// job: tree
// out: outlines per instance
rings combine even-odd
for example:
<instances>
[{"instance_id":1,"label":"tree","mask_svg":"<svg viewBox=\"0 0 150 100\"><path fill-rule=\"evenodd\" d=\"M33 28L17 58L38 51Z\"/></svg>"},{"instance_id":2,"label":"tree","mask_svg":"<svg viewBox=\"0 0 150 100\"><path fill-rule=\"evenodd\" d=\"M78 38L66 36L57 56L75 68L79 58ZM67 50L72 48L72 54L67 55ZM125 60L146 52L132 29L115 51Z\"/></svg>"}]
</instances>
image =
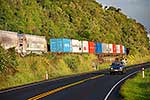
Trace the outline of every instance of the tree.
<instances>
[{"instance_id":1,"label":"tree","mask_svg":"<svg viewBox=\"0 0 150 100\"><path fill-rule=\"evenodd\" d=\"M106 10L115 11L117 10L115 7L111 6Z\"/></svg>"}]
</instances>

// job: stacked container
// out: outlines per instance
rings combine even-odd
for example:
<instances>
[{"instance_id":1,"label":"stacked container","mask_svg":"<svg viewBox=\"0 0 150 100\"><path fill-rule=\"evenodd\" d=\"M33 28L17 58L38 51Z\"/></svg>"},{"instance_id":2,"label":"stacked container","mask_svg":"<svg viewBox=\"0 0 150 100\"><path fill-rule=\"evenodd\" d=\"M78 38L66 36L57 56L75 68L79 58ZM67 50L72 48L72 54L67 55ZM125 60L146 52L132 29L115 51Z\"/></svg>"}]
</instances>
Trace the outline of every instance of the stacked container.
<instances>
[{"instance_id":1,"label":"stacked container","mask_svg":"<svg viewBox=\"0 0 150 100\"><path fill-rule=\"evenodd\" d=\"M82 52L84 53L88 53L89 51L89 50L88 47L89 49L88 45L88 41L82 41Z\"/></svg>"},{"instance_id":2,"label":"stacked container","mask_svg":"<svg viewBox=\"0 0 150 100\"><path fill-rule=\"evenodd\" d=\"M61 38L59 39L50 39L50 51L53 52L71 52L72 51L71 46L71 40L69 39Z\"/></svg>"},{"instance_id":3,"label":"stacked container","mask_svg":"<svg viewBox=\"0 0 150 100\"><path fill-rule=\"evenodd\" d=\"M81 53L82 51L82 42L78 40L72 39L71 42L72 46L71 44L72 50L72 52L75 53Z\"/></svg>"},{"instance_id":4,"label":"stacked container","mask_svg":"<svg viewBox=\"0 0 150 100\"><path fill-rule=\"evenodd\" d=\"M93 42L88 42L89 49L89 53L95 53L95 43Z\"/></svg>"},{"instance_id":5,"label":"stacked container","mask_svg":"<svg viewBox=\"0 0 150 100\"><path fill-rule=\"evenodd\" d=\"M96 44L95 42L95 48L96 46L95 51L97 54L102 53L102 44L97 42Z\"/></svg>"}]
</instances>

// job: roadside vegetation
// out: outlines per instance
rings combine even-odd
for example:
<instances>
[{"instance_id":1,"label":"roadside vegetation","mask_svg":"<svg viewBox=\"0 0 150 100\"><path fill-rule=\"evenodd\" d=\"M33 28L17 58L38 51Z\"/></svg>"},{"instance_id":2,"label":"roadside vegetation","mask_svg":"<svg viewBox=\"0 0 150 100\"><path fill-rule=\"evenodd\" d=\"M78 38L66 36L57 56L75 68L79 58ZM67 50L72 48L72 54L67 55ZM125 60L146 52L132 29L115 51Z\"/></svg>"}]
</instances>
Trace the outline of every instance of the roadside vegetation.
<instances>
[{"instance_id":1,"label":"roadside vegetation","mask_svg":"<svg viewBox=\"0 0 150 100\"><path fill-rule=\"evenodd\" d=\"M77 74L85 72L95 71L92 66L92 60L96 60L96 56L92 54L91 55L85 54L82 55L74 54L59 55L53 54L39 56L37 55L33 55L33 54L23 58L18 55L16 57L18 65L15 68L16 71L11 73L13 73L14 74L6 73L1 73L0 76L0 81L1 79L0 85L0 89L16 86L40 81L45 80L46 72L48 73L49 79L61 77L63 76Z\"/></svg>"},{"instance_id":2,"label":"roadside vegetation","mask_svg":"<svg viewBox=\"0 0 150 100\"><path fill-rule=\"evenodd\" d=\"M123 96L123 100L150 100L150 69L146 69L148 70L145 70L145 78L142 78L142 74L141 72L136 75L137 76L131 79L128 79L123 85L121 89L121 95Z\"/></svg>"},{"instance_id":3,"label":"roadside vegetation","mask_svg":"<svg viewBox=\"0 0 150 100\"><path fill-rule=\"evenodd\" d=\"M50 38L69 38L81 40L85 40L98 42L111 43L122 44L131 49L127 58L128 60L128 65L130 65L150 61L150 53L149 48L148 39L146 35L146 31L143 25L128 17L122 13L120 8L108 7L104 7L100 4L93 0L0 0L0 30L5 30L12 31L20 33L24 33L38 35L46 36L47 40ZM5 50L0 46L0 89L26 84L39 81L45 80L45 76L46 70L48 74L50 79L58 77L86 72L95 71L95 63L93 68L93 61L97 60L97 56L93 54L66 54L62 55L49 53L44 55L36 55L32 54L23 58L16 54L14 49ZM110 63L96 63L96 70L101 70L109 67Z\"/></svg>"},{"instance_id":4,"label":"roadside vegetation","mask_svg":"<svg viewBox=\"0 0 150 100\"><path fill-rule=\"evenodd\" d=\"M144 55L146 56L140 55L133 55L135 56L131 55L128 55L127 58L127 65L130 66L128 65L138 64L146 62L150 62L150 55Z\"/></svg>"},{"instance_id":5,"label":"roadside vegetation","mask_svg":"<svg viewBox=\"0 0 150 100\"><path fill-rule=\"evenodd\" d=\"M3 49L0 45L0 74L6 74L7 76L8 72L10 74L14 74L12 73L16 72L16 66L19 64L17 62L15 50L13 48L8 50Z\"/></svg>"},{"instance_id":6,"label":"roadside vegetation","mask_svg":"<svg viewBox=\"0 0 150 100\"><path fill-rule=\"evenodd\" d=\"M9 67L9 73L8 71L6 72L5 70L1 71L0 78L0 89L5 89L11 87L27 84L35 82L42 81L46 79L46 71L48 74L49 79L51 79L61 77L63 76L76 74L88 72L93 71L100 70L108 68L111 63L97 63L93 65L93 60L94 62L97 58L95 55L91 54L81 54L83 55L75 54L67 54L59 55L55 54L43 55L34 55L34 54L27 56L23 58L16 54L16 60L12 60L18 65L14 65L16 66L10 69ZM141 61L145 58L145 57L142 57L140 58L134 58L135 61L137 61L137 59L140 61ZM136 64L137 62L132 62L132 64ZM147 60L148 57L146 57L146 58L146 62ZM14 62L10 62L13 64L14 64ZM0 61L2 62L1 58ZM140 63L142 63L143 62L139 62ZM150 60L150 57L149 58Z\"/></svg>"}]
</instances>

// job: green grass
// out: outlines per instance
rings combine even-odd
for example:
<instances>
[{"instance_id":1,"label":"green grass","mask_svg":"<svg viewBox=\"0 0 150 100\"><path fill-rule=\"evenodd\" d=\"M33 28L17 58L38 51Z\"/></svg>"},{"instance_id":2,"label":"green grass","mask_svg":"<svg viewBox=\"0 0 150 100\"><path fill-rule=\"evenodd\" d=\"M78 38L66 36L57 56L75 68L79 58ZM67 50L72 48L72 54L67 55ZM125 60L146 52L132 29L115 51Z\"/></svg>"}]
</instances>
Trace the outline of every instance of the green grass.
<instances>
[{"instance_id":1,"label":"green grass","mask_svg":"<svg viewBox=\"0 0 150 100\"><path fill-rule=\"evenodd\" d=\"M110 68L111 63L110 62L106 63L98 64L97 69L97 70L101 70L105 69Z\"/></svg>"},{"instance_id":2,"label":"green grass","mask_svg":"<svg viewBox=\"0 0 150 100\"><path fill-rule=\"evenodd\" d=\"M50 79L51 79L68 75L72 75L82 73L105 69L109 67L111 63L105 63L99 64L101 63L96 63L97 67L97 69L94 69L93 66L93 62L97 59L96 55L90 54L81 54L83 55L75 54L66 54L62 55L50 54L48 55L41 55L43 56L32 55L22 58L18 56L17 57L18 66L16 68L17 72L13 74L9 74L3 73L5 74L0 74L0 89L3 89L16 86L27 84L40 81L45 80L45 74L47 70L49 78ZM141 59L144 59L145 61L149 60L149 57L145 57L138 58L140 57L134 57L134 60L136 60L136 62L132 63L128 62L129 64L133 64L140 63L142 62L137 62L137 61L141 61ZM127 61L130 61L131 57L130 59Z\"/></svg>"},{"instance_id":3,"label":"green grass","mask_svg":"<svg viewBox=\"0 0 150 100\"><path fill-rule=\"evenodd\" d=\"M142 78L142 74L141 72L136 75L137 76L131 79L128 79L123 85L120 92L124 99L125 100L150 100L150 69L146 69L148 70L145 70L145 78Z\"/></svg>"},{"instance_id":4,"label":"green grass","mask_svg":"<svg viewBox=\"0 0 150 100\"><path fill-rule=\"evenodd\" d=\"M27 84L40 81L45 80L45 74L47 70L49 78L50 79L55 78L68 75L76 74L93 71L95 70L92 67L92 62L95 58L96 60L96 56L91 54L92 55L85 54L81 55L75 54L69 54L67 55L45 55L41 56L33 55L22 58L21 57L17 57L18 64L19 64L16 68L17 72L16 73L12 75L0 74L0 89L3 89L16 86Z\"/></svg>"},{"instance_id":5,"label":"green grass","mask_svg":"<svg viewBox=\"0 0 150 100\"><path fill-rule=\"evenodd\" d=\"M142 56L143 55L138 55L132 56L134 55L130 55L128 56L127 57L127 65L130 66L128 65L138 64L146 62L149 62L150 60L150 55Z\"/></svg>"}]
</instances>

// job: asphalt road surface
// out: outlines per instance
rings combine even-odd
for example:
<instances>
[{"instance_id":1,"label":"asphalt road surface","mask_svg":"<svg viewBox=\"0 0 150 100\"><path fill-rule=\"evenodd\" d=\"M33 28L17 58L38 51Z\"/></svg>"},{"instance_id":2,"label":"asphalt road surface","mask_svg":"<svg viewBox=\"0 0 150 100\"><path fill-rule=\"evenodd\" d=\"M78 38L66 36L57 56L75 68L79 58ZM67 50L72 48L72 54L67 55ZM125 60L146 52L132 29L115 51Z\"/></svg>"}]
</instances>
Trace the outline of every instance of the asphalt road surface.
<instances>
[{"instance_id":1,"label":"asphalt road surface","mask_svg":"<svg viewBox=\"0 0 150 100\"><path fill-rule=\"evenodd\" d=\"M145 64L136 65L132 66L132 69L128 68L130 69L123 75L109 75L109 74L108 70L106 70L95 72L77 75L73 76L69 76L57 79L44 81L27 85L1 91L0 92L0 100L120 100L122 99L120 95L119 94L119 90L121 85L127 78L132 77L139 71L144 67L144 68L148 68L150 67L150 63L143 63Z\"/></svg>"}]
</instances>

